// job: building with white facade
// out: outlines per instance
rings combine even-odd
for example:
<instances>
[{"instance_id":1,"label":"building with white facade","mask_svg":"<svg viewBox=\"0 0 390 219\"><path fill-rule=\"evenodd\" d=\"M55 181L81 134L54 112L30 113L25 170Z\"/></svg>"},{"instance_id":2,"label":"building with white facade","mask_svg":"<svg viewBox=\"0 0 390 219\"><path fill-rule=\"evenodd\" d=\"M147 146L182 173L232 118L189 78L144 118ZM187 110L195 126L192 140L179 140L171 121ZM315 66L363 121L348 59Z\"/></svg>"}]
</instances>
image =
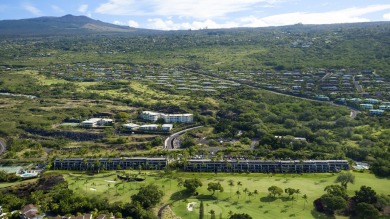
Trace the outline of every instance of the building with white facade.
<instances>
[{"instance_id":1,"label":"building with white facade","mask_svg":"<svg viewBox=\"0 0 390 219\"><path fill-rule=\"evenodd\" d=\"M141 126L133 123L127 123L129 124L124 124L123 127L127 130L136 130Z\"/></svg>"},{"instance_id":2,"label":"building with white facade","mask_svg":"<svg viewBox=\"0 0 390 219\"><path fill-rule=\"evenodd\" d=\"M161 113L154 112L150 111L143 111L140 115L140 116L142 119L155 122L156 121L160 118L161 118Z\"/></svg>"},{"instance_id":3,"label":"building with white facade","mask_svg":"<svg viewBox=\"0 0 390 219\"><path fill-rule=\"evenodd\" d=\"M93 118L86 120L81 123L81 126L87 128L89 128L101 126L111 125L113 124L113 120L112 119L98 118Z\"/></svg>"},{"instance_id":4,"label":"building with white facade","mask_svg":"<svg viewBox=\"0 0 390 219\"><path fill-rule=\"evenodd\" d=\"M161 126L161 130L164 131L171 131L173 127L173 124L164 124Z\"/></svg>"},{"instance_id":5,"label":"building with white facade","mask_svg":"<svg viewBox=\"0 0 390 219\"><path fill-rule=\"evenodd\" d=\"M150 121L156 121L160 118L164 119L164 122L167 123L192 123L193 121L193 114L167 114L149 111L143 111L140 115L142 119Z\"/></svg>"},{"instance_id":6,"label":"building with white facade","mask_svg":"<svg viewBox=\"0 0 390 219\"><path fill-rule=\"evenodd\" d=\"M156 124L149 124L147 125L143 125L139 127L139 130L150 131L154 131L158 130L158 125Z\"/></svg>"}]
</instances>

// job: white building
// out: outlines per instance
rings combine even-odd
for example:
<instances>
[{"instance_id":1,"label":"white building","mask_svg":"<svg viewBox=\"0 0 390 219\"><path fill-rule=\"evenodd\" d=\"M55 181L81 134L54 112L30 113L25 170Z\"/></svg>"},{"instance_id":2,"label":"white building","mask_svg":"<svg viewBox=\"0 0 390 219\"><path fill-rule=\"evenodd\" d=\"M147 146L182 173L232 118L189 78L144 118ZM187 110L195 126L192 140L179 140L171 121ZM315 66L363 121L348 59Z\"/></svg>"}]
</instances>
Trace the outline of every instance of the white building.
<instances>
[{"instance_id":1,"label":"white building","mask_svg":"<svg viewBox=\"0 0 390 219\"><path fill-rule=\"evenodd\" d=\"M163 118L165 123L192 123L193 121L193 114L168 114L160 113L149 111L143 111L140 116L141 116L142 119L155 122L156 121L160 118Z\"/></svg>"},{"instance_id":2,"label":"white building","mask_svg":"<svg viewBox=\"0 0 390 219\"><path fill-rule=\"evenodd\" d=\"M161 113L154 112L150 111L143 111L140 116L141 116L142 119L150 121L154 121L154 122L158 120L161 116Z\"/></svg>"},{"instance_id":3,"label":"white building","mask_svg":"<svg viewBox=\"0 0 390 219\"><path fill-rule=\"evenodd\" d=\"M360 104L360 107L363 109L373 109L373 104Z\"/></svg>"},{"instance_id":4,"label":"white building","mask_svg":"<svg viewBox=\"0 0 390 219\"><path fill-rule=\"evenodd\" d=\"M166 123L192 123L193 121L193 114L162 114L162 117Z\"/></svg>"},{"instance_id":5,"label":"white building","mask_svg":"<svg viewBox=\"0 0 390 219\"><path fill-rule=\"evenodd\" d=\"M124 124L123 127L128 130L136 130L141 126L133 123L127 123L129 124Z\"/></svg>"},{"instance_id":6,"label":"white building","mask_svg":"<svg viewBox=\"0 0 390 219\"><path fill-rule=\"evenodd\" d=\"M161 130L164 131L171 131L173 127L173 124L164 124L161 126Z\"/></svg>"},{"instance_id":7,"label":"white building","mask_svg":"<svg viewBox=\"0 0 390 219\"><path fill-rule=\"evenodd\" d=\"M100 126L112 125L113 124L113 120L112 119L96 118L92 118L87 120L86 120L81 123L82 127L89 128Z\"/></svg>"},{"instance_id":8,"label":"white building","mask_svg":"<svg viewBox=\"0 0 390 219\"><path fill-rule=\"evenodd\" d=\"M156 124L147 124L149 125L145 125L139 126L139 130L149 131L153 131L158 130L158 125Z\"/></svg>"}]
</instances>

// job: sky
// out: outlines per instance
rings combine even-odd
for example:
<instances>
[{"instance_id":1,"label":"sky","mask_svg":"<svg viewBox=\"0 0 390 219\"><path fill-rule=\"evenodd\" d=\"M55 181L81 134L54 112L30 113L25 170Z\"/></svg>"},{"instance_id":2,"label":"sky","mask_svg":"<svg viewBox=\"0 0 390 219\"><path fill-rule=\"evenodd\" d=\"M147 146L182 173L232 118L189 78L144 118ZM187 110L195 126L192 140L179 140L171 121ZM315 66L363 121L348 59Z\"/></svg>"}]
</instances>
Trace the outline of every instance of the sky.
<instances>
[{"instance_id":1,"label":"sky","mask_svg":"<svg viewBox=\"0 0 390 219\"><path fill-rule=\"evenodd\" d=\"M142 28L165 30L192 29L205 29L241 27L258 27L287 25L300 23L309 24L349 23L358 22L381 21L390 21L390 0L0 0L0 20L10 20L46 16L62 16L67 14L82 15L106 22L121 25Z\"/></svg>"}]
</instances>

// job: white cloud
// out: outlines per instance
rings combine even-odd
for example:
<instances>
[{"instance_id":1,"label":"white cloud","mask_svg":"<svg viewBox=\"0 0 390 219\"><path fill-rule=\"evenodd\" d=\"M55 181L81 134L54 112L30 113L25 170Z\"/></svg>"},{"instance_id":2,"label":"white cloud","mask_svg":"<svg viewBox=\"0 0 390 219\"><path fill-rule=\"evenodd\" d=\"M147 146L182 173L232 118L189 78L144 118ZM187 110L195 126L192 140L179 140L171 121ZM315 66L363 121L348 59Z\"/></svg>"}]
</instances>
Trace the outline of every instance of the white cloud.
<instances>
[{"instance_id":1,"label":"white cloud","mask_svg":"<svg viewBox=\"0 0 390 219\"><path fill-rule=\"evenodd\" d=\"M126 23L116 20L112 22L113 24L118 25L123 25L121 26L126 25Z\"/></svg>"},{"instance_id":2,"label":"white cloud","mask_svg":"<svg viewBox=\"0 0 390 219\"><path fill-rule=\"evenodd\" d=\"M78 11L82 13L86 13L88 9L88 5L87 4L83 4L79 6Z\"/></svg>"},{"instance_id":3,"label":"white cloud","mask_svg":"<svg viewBox=\"0 0 390 219\"><path fill-rule=\"evenodd\" d=\"M383 15L383 18L387 20L390 20L390 13L387 13Z\"/></svg>"},{"instance_id":4,"label":"white cloud","mask_svg":"<svg viewBox=\"0 0 390 219\"><path fill-rule=\"evenodd\" d=\"M51 7L55 12L60 13L64 13L64 10L56 5L51 5Z\"/></svg>"},{"instance_id":5,"label":"white cloud","mask_svg":"<svg viewBox=\"0 0 390 219\"><path fill-rule=\"evenodd\" d=\"M259 18L252 16L241 18L240 21L241 26L255 27L270 26L277 26L294 24L298 23L309 24L320 24L341 23L364 22L370 21L369 19L362 17L364 15L385 10L390 9L390 4L388 5L373 5L361 8L357 8L355 7L342 10L334 11L319 13L308 13L302 12L288 13Z\"/></svg>"},{"instance_id":6,"label":"white cloud","mask_svg":"<svg viewBox=\"0 0 390 219\"><path fill-rule=\"evenodd\" d=\"M139 27L139 23L133 20L128 20L127 24L126 22L119 21L117 20L113 21L112 23L116 25L126 26L138 28Z\"/></svg>"},{"instance_id":7,"label":"white cloud","mask_svg":"<svg viewBox=\"0 0 390 219\"><path fill-rule=\"evenodd\" d=\"M21 5L23 8L25 10L31 13L36 16L38 16L42 14L40 10L31 4L27 3L25 3Z\"/></svg>"},{"instance_id":8,"label":"white cloud","mask_svg":"<svg viewBox=\"0 0 390 219\"><path fill-rule=\"evenodd\" d=\"M371 21L363 16L365 15L385 10L390 9L390 4L387 5L373 5L359 8L355 7L341 10L318 13L313 13L299 12L279 14L265 17L250 16L238 18L234 20L219 23L212 19L194 20L196 21L187 22L188 19L183 19L183 17L178 16L176 21L171 17L166 19L156 18L148 19L147 27L152 29L167 30L190 29L202 29L207 28L211 29L220 28L243 27L253 27L276 26L288 25L300 23L307 24L320 24L341 23L364 22ZM383 16L386 19L390 20L390 13Z\"/></svg>"},{"instance_id":9,"label":"white cloud","mask_svg":"<svg viewBox=\"0 0 390 219\"><path fill-rule=\"evenodd\" d=\"M148 19L148 28L154 29L165 30L169 30L190 29L195 29L193 30L202 29L209 29L226 28L235 27L239 26L239 24L235 22L218 23L210 19L207 19L203 21L197 21L189 22L175 23L174 21L170 19L164 20L160 18L155 18L153 19Z\"/></svg>"},{"instance_id":10,"label":"white cloud","mask_svg":"<svg viewBox=\"0 0 390 219\"><path fill-rule=\"evenodd\" d=\"M128 22L128 26L131 27L138 28L139 27L139 23L133 20L129 20Z\"/></svg>"},{"instance_id":11,"label":"white cloud","mask_svg":"<svg viewBox=\"0 0 390 219\"><path fill-rule=\"evenodd\" d=\"M109 0L109 1L101 5L95 10L97 13L115 15L126 15L131 16L142 15L165 16L178 16L195 18L200 19L209 19L217 17L222 17L230 13L244 11L253 9L255 7L268 6L287 0L223 0L225 1L217 0L163 0L165 1L157 0L145 0L140 3L140 1L130 0ZM142 8L148 8L147 12Z\"/></svg>"}]
</instances>

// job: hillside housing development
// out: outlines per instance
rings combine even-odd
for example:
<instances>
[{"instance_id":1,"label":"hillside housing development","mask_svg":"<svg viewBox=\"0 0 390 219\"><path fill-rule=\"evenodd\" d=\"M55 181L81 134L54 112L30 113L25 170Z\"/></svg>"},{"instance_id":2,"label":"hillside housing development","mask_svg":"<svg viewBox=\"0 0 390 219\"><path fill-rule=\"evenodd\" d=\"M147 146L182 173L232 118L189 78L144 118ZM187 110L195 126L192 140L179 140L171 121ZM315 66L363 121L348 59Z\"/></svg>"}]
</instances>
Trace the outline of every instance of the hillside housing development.
<instances>
[{"instance_id":1,"label":"hillside housing development","mask_svg":"<svg viewBox=\"0 0 390 219\"><path fill-rule=\"evenodd\" d=\"M166 114L157 112L147 111L143 111L140 115L141 118L145 120L152 121L154 122L161 118L163 119L165 123L192 123L193 121L193 114Z\"/></svg>"}]
</instances>

